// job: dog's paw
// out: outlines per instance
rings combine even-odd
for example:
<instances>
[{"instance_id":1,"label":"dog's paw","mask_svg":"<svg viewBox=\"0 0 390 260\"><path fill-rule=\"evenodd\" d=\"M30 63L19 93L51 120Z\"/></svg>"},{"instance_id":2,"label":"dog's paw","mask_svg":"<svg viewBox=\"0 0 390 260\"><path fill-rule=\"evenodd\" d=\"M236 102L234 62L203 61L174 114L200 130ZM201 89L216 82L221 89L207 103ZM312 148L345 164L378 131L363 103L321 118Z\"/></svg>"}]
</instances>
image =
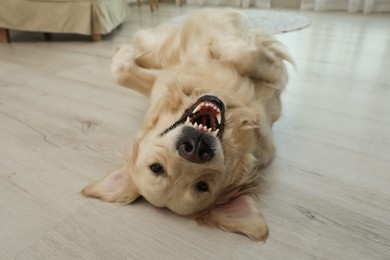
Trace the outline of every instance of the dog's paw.
<instances>
[{"instance_id":1,"label":"dog's paw","mask_svg":"<svg viewBox=\"0 0 390 260\"><path fill-rule=\"evenodd\" d=\"M225 63L231 63L242 76L248 74L254 70L257 60L257 51L255 47L249 45L243 40L237 37L231 36L221 38L217 39L210 45L210 53L213 58Z\"/></svg>"},{"instance_id":2,"label":"dog's paw","mask_svg":"<svg viewBox=\"0 0 390 260\"><path fill-rule=\"evenodd\" d=\"M137 48L130 44L120 46L117 52L113 58L111 65L111 75L114 81L118 84L126 87L131 88L147 96L149 96L155 80L157 76L157 71L153 69L142 67L139 61L141 59L139 58L144 56L144 54L139 52Z\"/></svg>"},{"instance_id":3,"label":"dog's paw","mask_svg":"<svg viewBox=\"0 0 390 260\"><path fill-rule=\"evenodd\" d=\"M122 45L118 46L117 51L112 60L111 67L111 73L112 77L116 83L122 85L128 80L129 76L129 71L132 66L134 66L135 61L136 57L136 51L133 47L133 46L128 44L126 45Z\"/></svg>"}]
</instances>

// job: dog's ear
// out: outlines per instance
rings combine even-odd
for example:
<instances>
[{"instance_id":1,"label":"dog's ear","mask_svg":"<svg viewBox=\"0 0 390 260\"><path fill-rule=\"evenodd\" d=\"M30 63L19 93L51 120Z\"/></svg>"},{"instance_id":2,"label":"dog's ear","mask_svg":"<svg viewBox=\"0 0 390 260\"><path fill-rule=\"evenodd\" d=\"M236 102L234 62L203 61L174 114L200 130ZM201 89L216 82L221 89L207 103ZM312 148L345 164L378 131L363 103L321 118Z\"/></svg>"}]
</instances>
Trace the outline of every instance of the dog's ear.
<instances>
[{"instance_id":1,"label":"dog's ear","mask_svg":"<svg viewBox=\"0 0 390 260\"><path fill-rule=\"evenodd\" d=\"M227 202L217 206L212 209L205 215L198 217L197 221L210 225L215 226L223 230L231 232L241 233L246 235L254 241L265 241L268 237L269 231L266 223L259 210L253 197L249 195L239 195L239 196Z\"/></svg>"},{"instance_id":2,"label":"dog's ear","mask_svg":"<svg viewBox=\"0 0 390 260\"><path fill-rule=\"evenodd\" d=\"M122 166L122 167L112 172L102 179L91 183L82 190L82 194L89 197L99 198L100 199L109 202L116 202L129 203L133 201L140 196L139 192L137 188L132 179L132 178L129 166Z\"/></svg>"}]
</instances>

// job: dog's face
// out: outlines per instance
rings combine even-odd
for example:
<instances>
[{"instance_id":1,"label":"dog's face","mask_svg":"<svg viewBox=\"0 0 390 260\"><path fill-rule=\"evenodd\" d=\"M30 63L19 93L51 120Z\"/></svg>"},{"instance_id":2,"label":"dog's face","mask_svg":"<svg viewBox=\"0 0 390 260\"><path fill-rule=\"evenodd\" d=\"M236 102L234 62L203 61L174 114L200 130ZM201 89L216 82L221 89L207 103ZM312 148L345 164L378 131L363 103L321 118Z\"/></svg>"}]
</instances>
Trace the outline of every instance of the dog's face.
<instances>
[{"instance_id":1,"label":"dog's face","mask_svg":"<svg viewBox=\"0 0 390 260\"><path fill-rule=\"evenodd\" d=\"M153 129L142 138L138 145L138 153L135 160L135 167L133 175L141 194L151 203L160 207L167 207L178 214L185 215L194 214L211 206L219 196L226 183L226 165L222 139L224 131L225 117L225 107L223 101L214 96L206 95L201 97L186 109L183 114L172 123L172 115L161 116Z\"/></svg>"},{"instance_id":2,"label":"dog's face","mask_svg":"<svg viewBox=\"0 0 390 260\"><path fill-rule=\"evenodd\" d=\"M241 186L241 178L254 168L256 161L252 153L255 149L256 137L256 119L258 115L250 109L245 108L249 105L235 102L231 94L231 89L242 88L243 93L236 93L247 97L249 103L254 94L247 90L252 88L250 81L240 76L234 69L212 62L206 64L183 64L165 72L157 80L151 98L152 105L145 119L145 124L136 144L136 151L134 151L132 177L141 195L151 203L160 207L166 207L181 215L197 215L234 198L229 194L246 188Z\"/></svg>"}]
</instances>

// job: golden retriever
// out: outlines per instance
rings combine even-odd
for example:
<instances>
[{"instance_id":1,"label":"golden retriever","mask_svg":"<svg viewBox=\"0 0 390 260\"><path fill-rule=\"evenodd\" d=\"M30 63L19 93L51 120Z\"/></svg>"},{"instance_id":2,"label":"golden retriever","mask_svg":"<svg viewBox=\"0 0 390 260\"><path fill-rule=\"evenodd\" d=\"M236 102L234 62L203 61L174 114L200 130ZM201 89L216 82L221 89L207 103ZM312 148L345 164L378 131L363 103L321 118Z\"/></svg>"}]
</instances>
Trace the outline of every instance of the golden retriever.
<instances>
[{"instance_id":1,"label":"golden retriever","mask_svg":"<svg viewBox=\"0 0 390 260\"><path fill-rule=\"evenodd\" d=\"M268 228L256 204L259 169L270 163L275 151L271 126L279 118L281 111L280 95L288 79L284 60L291 61L283 46L270 35L261 30L247 29L244 15L232 9L205 9L192 15L181 25L165 24L151 30L141 30L136 33L131 44L121 46L113 59L111 68L112 76L117 83L140 92L150 97L150 107L146 114L143 126L133 145L130 153L122 166L102 179L88 185L83 191L83 195L100 198L105 201L129 203L141 196L156 207L166 207L178 214L191 217L202 223L218 227L226 231L242 233L257 241L265 241L268 236Z\"/></svg>"}]
</instances>

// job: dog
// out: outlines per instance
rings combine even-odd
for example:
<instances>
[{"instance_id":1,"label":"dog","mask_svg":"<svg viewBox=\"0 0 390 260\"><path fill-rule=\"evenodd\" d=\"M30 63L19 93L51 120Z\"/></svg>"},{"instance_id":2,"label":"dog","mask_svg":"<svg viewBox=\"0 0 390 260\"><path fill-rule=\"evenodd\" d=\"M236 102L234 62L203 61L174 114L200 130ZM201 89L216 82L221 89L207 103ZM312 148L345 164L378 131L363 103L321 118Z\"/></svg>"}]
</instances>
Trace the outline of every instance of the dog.
<instances>
[{"instance_id":1,"label":"dog","mask_svg":"<svg viewBox=\"0 0 390 260\"><path fill-rule=\"evenodd\" d=\"M122 166L105 177L88 185L82 192L85 196L98 198L108 202L130 203L141 196L155 206L168 208L177 214L190 217L200 222L226 231L245 234L254 241L265 241L269 233L267 225L256 203L256 196L259 190L259 169L268 165L274 156L275 150L272 134L272 125L281 115L280 96L287 82L287 72L285 62L292 62L284 46L263 30L248 29L244 15L233 9L204 9L190 16L180 25L164 24L154 29L142 30L135 33L131 44L121 46L113 58L111 68L113 79L119 84L130 88L150 97L150 105L141 129L133 144L130 152Z\"/></svg>"}]
</instances>

